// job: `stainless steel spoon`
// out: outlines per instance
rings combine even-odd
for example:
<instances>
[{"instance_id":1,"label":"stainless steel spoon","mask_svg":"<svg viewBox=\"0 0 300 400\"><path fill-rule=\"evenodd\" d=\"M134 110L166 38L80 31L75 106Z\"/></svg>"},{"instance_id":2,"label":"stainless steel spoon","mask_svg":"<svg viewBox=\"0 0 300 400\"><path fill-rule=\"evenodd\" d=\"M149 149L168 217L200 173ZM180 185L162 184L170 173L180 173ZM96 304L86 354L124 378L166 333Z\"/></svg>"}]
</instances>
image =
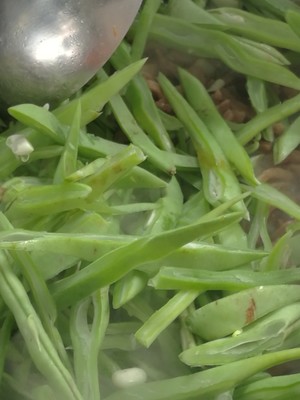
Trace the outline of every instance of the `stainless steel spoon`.
<instances>
[{"instance_id":1,"label":"stainless steel spoon","mask_svg":"<svg viewBox=\"0 0 300 400\"><path fill-rule=\"evenodd\" d=\"M84 85L108 59L125 35L131 24L143 0L0 0L0 104L9 105L27 102L32 102L38 104L55 103L69 97Z\"/></svg>"}]
</instances>

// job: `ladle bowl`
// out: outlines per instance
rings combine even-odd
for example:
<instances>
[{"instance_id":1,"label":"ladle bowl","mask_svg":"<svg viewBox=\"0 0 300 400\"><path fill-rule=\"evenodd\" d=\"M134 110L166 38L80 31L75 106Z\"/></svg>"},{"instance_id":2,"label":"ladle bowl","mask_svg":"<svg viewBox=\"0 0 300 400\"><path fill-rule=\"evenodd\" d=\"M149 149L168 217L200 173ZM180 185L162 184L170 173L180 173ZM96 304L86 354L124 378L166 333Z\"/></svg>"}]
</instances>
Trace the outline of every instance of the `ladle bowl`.
<instances>
[{"instance_id":1,"label":"ladle bowl","mask_svg":"<svg viewBox=\"0 0 300 400\"><path fill-rule=\"evenodd\" d=\"M142 0L0 0L0 104L6 106L29 102L42 105L46 103L57 103L67 98L81 88L109 58L125 35L133 21L141 4Z\"/></svg>"}]
</instances>

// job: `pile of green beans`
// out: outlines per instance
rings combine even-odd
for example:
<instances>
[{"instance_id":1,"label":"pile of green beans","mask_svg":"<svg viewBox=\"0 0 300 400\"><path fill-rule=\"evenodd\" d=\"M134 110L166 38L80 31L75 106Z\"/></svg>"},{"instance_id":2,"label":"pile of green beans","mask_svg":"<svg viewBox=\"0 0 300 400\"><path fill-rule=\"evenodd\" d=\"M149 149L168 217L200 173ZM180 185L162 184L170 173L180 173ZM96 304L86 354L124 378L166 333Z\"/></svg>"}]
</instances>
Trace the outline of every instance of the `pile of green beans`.
<instances>
[{"instance_id":1,"label":"pile of green beans","mask_svg":"<svg viewBox=\"0 0 300 400\"><path fill-rule=\"evenodd\" d=\"M82 90L56 108L22 103L9 108L0 130L0 399L25 400L115 400L227 400L290 399L300 394L300 290L299 248L300 205L276 187L260 181L257 171L265 156L258 150L262 137L272 149L272 166L280 165L299 151L300 101L300 6L297 0L145 0L128 34L109 61ZM223 118L211 95L214 86L201 81L185 65L177 65L175 72L156 70L153 79L172 112L160 110L147 81L146 67L158 47L161 53L177 52L184 58L202 61L239 81L239 88L254 115L243 123L231 123ZM270 222L275 210L289 222L281 234L274 238ZM271 367L296 361L291 375L273 376ZM294 91L289 98L280 96L282 86ZM278 137L273 130L278 121L284 132Z\"/></svg>"}]
</instances>

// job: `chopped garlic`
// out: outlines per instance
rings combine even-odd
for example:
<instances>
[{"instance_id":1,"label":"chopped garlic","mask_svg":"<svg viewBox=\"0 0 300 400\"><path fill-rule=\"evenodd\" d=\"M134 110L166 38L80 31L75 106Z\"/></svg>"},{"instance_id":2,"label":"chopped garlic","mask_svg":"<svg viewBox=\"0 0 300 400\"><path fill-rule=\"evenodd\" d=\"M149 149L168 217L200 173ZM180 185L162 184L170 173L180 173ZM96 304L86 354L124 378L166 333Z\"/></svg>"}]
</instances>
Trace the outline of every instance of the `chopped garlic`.
<instances>
[{"instance_id":1,"label":"chopped garlic","mask_svg":"<svg viewBox=\"0 0 300 400\"><path fill-rule=\"evenodd\" d=\"M129 368L116 371L113 373L112 378L114 385L120 388L124 388L140 384L146 382L147 378L145 371L141 368L133 367L134 368Z\"/></svg>"},{"instance_id":2,"label":"chopped garlic","mask_svg":"<svg viewBox=\"0 0 300 400\"><path fill-rule=\"evenodd\" d=\"M23 135L19 134L15 134L10 136L6 139L6 145L10 148L12 152L24 162L28 161L30 155L34 150L33 146L32 145Z\"/></svg>"}]
</instances>

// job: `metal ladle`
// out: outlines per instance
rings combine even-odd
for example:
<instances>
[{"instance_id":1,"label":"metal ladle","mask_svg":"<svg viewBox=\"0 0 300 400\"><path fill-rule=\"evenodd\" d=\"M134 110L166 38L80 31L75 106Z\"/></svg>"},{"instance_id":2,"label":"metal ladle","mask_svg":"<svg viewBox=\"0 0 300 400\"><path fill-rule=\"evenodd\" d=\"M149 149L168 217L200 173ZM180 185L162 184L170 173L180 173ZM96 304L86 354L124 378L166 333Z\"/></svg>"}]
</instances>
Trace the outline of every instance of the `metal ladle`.
<instances>
[{"instance_id":1,"label":"metal ladle","mask_svg":"<svg viewBox=\"0 0 300 400\"><path fill-rule=\"evenodd\" d=\"M36 104L55 103L67 98L83 86L108 59L125 35L134 19L141 4L142 0L0 0L0 104L8 106L26 102L31 102Z\"/></svg>"}]
</instances>

